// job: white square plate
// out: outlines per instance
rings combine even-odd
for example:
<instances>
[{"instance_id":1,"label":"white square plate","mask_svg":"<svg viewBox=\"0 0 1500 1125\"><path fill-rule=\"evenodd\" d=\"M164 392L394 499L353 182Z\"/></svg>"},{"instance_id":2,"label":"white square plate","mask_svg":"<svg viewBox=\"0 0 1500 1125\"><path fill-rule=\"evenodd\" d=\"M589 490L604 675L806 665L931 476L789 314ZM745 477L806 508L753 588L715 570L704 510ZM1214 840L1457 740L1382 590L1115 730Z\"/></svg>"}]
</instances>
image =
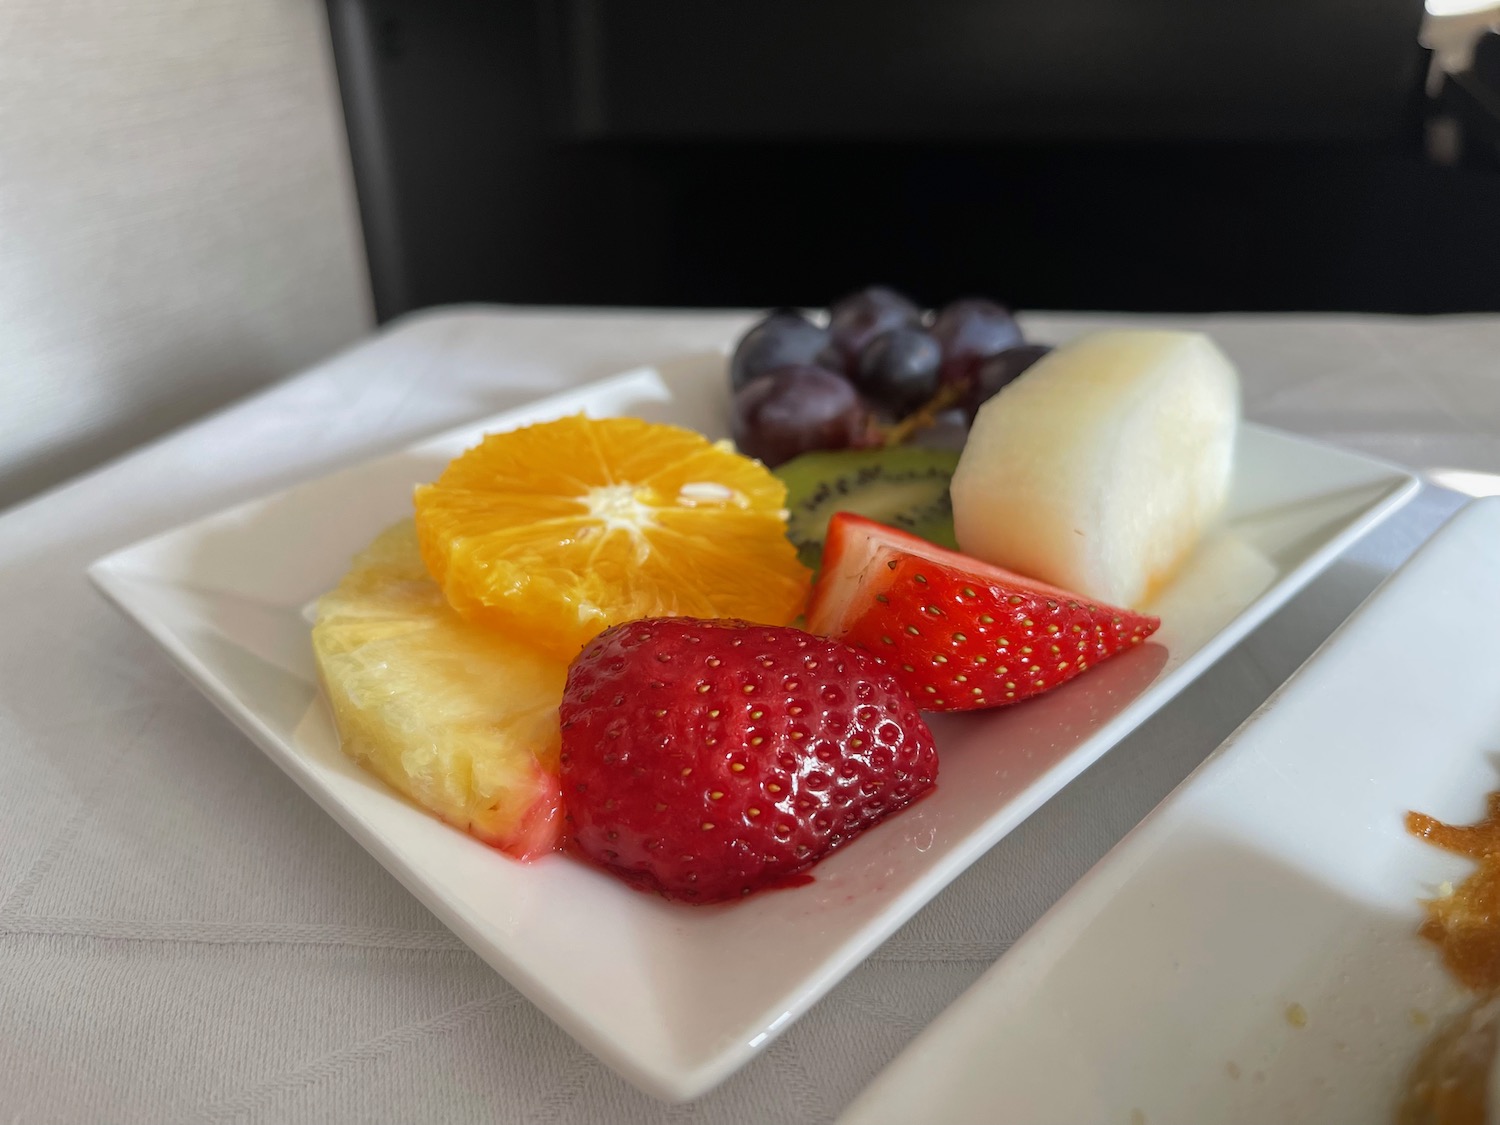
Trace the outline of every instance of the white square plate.
<instances>
[{"instance_id":1,"label":"white square plate","mask_svg":"<svg viewBox=\"0 0 1500 1125\"><path fill-rule=\"evenodd\" d=\"M1430 944L1418 938L1419 902L1473 866L1408 835L1403 816L1413 808L1459 824L1480 820L1500 762L1500 659L1494 642L1500 610L1500 498L1467 506L1355 613L1308 663L877 1078L841 1118L841 1125L1128 1122L1168 1125L1302 1123L1313 1125L1391 1121L1406 1073L1434 1028L1464 1000Z\"/></svg>"},{"instance_id":2,"label":"white square plate","mask_svg":"<svg viewBox=\"0 0 1500 1125\"><path fill-rule=\"evenodd\" d=\"M419 811L346 759L319 698L302 607L335 584L353 554L386 525L410 512L412 486L435 477L449 459L487 433L583 410L595 416L631 414L723 435L726 407L722 355L701 355L664 368L633 372L456 430L398 453L215 515L109 556L90 568L97 585L154 636L205 693L460 938L588 1048L646 1091L669 1100L696 1097L745 1063L968 865L1214 661L1353 541L1415 493L1415 478L1387 465L1249 425L1242 430L1230 518L1154 608L1165 621L1152 643L1100 667L1057 692L1009 710L933 722L943 764L933 796L879 826L816 869L814 883L722 907L687 907L646 896L562 855L519 865Z\"/></svg>"}]
</instances>

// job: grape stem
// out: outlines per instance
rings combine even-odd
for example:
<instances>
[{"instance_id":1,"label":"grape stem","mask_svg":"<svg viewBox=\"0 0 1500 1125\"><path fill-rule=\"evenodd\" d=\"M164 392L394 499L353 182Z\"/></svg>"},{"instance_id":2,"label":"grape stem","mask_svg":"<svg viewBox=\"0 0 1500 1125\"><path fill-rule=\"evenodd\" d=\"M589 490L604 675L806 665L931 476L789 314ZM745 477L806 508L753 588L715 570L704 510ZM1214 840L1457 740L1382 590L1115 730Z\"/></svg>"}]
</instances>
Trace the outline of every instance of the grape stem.
<instances>
[{"instance_id":1,"label":"grape stem","mask_svg":"<svg viewBox=\"0 0 1500 1125\"><path fill-rule=\"evenodd\" d=\"M873 423L876 439L874 443L889 448L899 445L909 440L918 432L934 425L938 414L959 402L964 397L964 390L959 384L949 383L941 386L931 398L915 411L897 423L886 425L878 423Z\"/></svg>"}]
</instances>

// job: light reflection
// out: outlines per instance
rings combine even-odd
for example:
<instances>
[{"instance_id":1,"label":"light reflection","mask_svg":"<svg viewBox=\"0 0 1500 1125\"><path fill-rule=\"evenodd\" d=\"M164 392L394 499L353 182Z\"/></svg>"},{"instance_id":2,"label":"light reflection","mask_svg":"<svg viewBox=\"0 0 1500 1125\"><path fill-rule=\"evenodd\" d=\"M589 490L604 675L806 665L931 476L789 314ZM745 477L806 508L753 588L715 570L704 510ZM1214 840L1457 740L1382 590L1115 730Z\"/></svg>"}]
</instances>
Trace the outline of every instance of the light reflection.
<instances>
[{"instance_id":1,"label":"light reflection","mask_svg":"<svg viewBox=\"0 0 1500 1125\"><path fill-rule=\"evenodd\" d=\"M1491 9L1500 9L1500 4L1495 0L1426 0L1425 7L1430 15L1442 17L1471 14Z\"/></svg>"},{"instance_id":2,"label":"light reflection","mask_svg":"<svg viewBox=\"0 0 1500 1125\"><path fill-rule=\"evenodd\" d=\"M1446 468L1433 468L1426 471L1425 475L1436 484L1471 497L1484 497L1500 495L1500 475L1476 471Z\"/></svg>"}]
</instances>

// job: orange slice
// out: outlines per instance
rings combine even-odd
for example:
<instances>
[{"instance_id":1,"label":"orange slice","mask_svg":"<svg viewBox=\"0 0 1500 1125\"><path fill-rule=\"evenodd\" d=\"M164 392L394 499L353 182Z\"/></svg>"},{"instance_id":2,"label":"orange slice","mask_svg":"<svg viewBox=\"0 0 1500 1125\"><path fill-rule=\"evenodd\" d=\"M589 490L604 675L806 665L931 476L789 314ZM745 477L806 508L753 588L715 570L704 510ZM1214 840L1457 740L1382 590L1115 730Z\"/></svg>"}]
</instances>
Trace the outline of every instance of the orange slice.
<instances>
[{"instance_id":1,"label":"orange slice","mask_svg":"<svg viewBox=\"0 0 1500 1125\"><path fill-rule=\"evenodd\" d=\"M451 604L465 615L570 660L591 637L614 623L650 616L736 617L761 623L786 624L801 613L810 579L786 536L785 487L765 467L689 430L627 418L595 420L579 415L490 436L452 462L435 483L417 489L414 503L423 559Z\"/></svg>"}]
</instances>

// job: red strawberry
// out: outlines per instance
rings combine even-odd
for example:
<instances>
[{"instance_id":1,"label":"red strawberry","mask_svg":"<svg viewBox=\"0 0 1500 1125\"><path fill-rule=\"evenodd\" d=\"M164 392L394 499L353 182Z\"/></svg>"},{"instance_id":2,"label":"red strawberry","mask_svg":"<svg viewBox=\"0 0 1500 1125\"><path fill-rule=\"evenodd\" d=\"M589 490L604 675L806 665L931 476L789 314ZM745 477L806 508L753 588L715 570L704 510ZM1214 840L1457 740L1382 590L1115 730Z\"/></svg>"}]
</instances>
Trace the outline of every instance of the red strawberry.
<instances>
[{"instance_id":1,"label":"red strawberry","mask_svg":"<svg viewBox=\"0 0 1500 1125\"><path fill-rule=\"evenodd\" d=\"M787 627L752 625L741 621L658 618L620 624L601 633L586 646L570 667L562 705L561 783L574 842L591 859L634 883L694 902L721 902L785 879L933 787L938 767L931 734L894 677L880 662L839 642Z\"/></svg>"},{"instance_id":2,"label":"red strawberry","mask_svg":"<svg viewBox=\"0 0 1500 1125\"><path fill-rule=\"evenodd\" d=\"M1138 644L1159 627L1160 619L1104 605L937 546L898 530L849 513L837 513L829 523L821 572L806 618L811 629L880 655L924 710L966 710L1009 704L1050 690L1105 659Z\"/></svg>"}]
</instances>

